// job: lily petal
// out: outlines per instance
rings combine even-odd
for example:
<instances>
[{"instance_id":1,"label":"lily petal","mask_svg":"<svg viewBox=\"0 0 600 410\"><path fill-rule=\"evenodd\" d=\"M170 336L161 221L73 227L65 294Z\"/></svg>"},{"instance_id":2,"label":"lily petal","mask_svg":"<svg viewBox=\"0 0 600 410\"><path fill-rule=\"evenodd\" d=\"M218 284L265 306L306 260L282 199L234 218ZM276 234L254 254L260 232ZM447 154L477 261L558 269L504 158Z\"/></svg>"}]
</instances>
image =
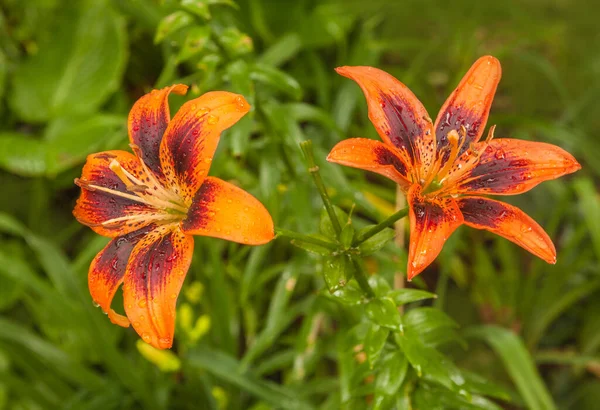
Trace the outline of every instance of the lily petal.
<instances>
[{"instance_id":1,"label":"lily petal","mask_svg":"<svg viewBox=\"0 0 600 410\"><path fill-rule=\"evenodd\" d=\"M464 197L457 200L464 217L464 223L470 227L487 230L508 239L521 247L551 264L556 263L556 250L550 238L541 226L517 207L498 201L481 197Z\"/></svg>"},{"instance_id":2,"label":"lily petal","mask_svg":"<svg viewBox=\"0 0 600 410\"><path fill-rule=\"evenodd\" d=\"M210 236L250 245L258 245L267 243L274 238L274 226L270 214L260 202L250 194L234 185L214 177L207 177L193 199L187 218L182 223L182 229L186 234Z\"/></svg>"},{"instance_id":3,"label":"lily petal","mask_svg":"<svg viewBox=\"0 0 600 410\"><path fill-rule=\"evenodd\" d=\"M124 151L107 151L88 156L80 178L75 181L82 189L73 212L76 219L81 223L88 226L100 235L111 237L117 237L137 230L165 216L163 212L140 201L134 193L128 191L126 185L109 166L114 161L118 162L123 169L134 176L142 178L144 172L138 159L131 153Z\"/></svg>"},{"instance_id":4,"label":"lily petal","mask_svg":"<svg viewBox=\"0 0 600 410\"><path fill-rule=\"evenodd\" d=\"M183 197L186 201L190 201L201 185L210 167L221 133L234 124L250 110L250 106L242 95L222 91L214 91L205 94L184 104L176 114L168 126L160 147L160 159L163 171L169 184L175 192Z\"/></svg>"},{"instance_id":5,"label":"lily petal","mask_svg":"<svg viewBox=\"0 0 600 410\"><path fill-rule=\"evenodd\" d=\"M103 309L113 323L123 327L128 327L130 323L127 317L116 313L111 307L112 300L118 288L123 281L128 260L133 248L141 238L143 238L152 227L147 227L142 229L111 240L102 251L100 251L91 263L88 276L88 284L90 293L93 301Z\"/></svg>"},{"instance_id":6,"label":"lily petal","mask_svg":"<svg viewBox=\"0 0 600 410\"><path fill-rule=\"evenodd\" d=\"M409 281L423 271L439 255L445 242L450 236L463 222L463 217L457 203L452 197L436 198L428 198L421 196L419 185L414 185L408 191L407 198L410 208L409 212L410 226L410 239L408 260L407 275Z\"/></svg>"},{"instance_id":7,"label":"lily petal","mask_svg":"<svg viewBox=\"0 0 600 410\"><path fill-rule=\"evenodd\" d=\"M191 262L194 243L193 237L183 233L177 226L172 224L159 226L141 239L133 249L126 270L123 289L124 304L126 313L134 328L144 341L159 349L163 349L172 347L175 324L175 310L177 298Z\"/></svg>"},{"instance_id":8,"label":"lily petal","mask_svg":"<svg viewBox=\"0 0 600 410\"><path fill-rule=\"evenodd\" d=\"M474 63L456 88L443 105L437 117L435 124L438 154L446 153L441 165L449 158L449 152L445 148L449 146L448 133L454 129L460 136L459 146L461 149L458 155L468 149L471 143L477 142L484 131L497 86L501 77L501 68L500 63L494 56L485 56L480 58ZM461 130L461 126L467 131L465 135Z\"/></svg>"},{"instance_id":9,"label":"lily petal","mask_svg":"<svg viewBox=\"0 0 600 410\"><path fill-rule=\"evenodd\" d=\"M382 175L405 187L410 184L409 167L403 160L394 147L385 144L381 142L364 138L350 138L342 141L335 146L328 155L327 160L330 162L374 172Z\"/></svg>"},{"instance_id":10,"label":"lily petal","mask_svg":"<svg viewBox=\"0 0 600 410\"><path fill-rule=\"evenodd\" d=\"M477 149L483 150L478 164L462 176L457 184L456 191L461 193L478 194L513 195L527 191L544 181L554 179L581 169L580 165L573 156L561 148L551 144L513 139L495 139L487 143L477 143Z\"/></svg>"},{"instance_id":11,"label":"lily petal","mask_svg":"<svg viewBox=\"0 0 600 410\"><path fill-rule=\"evenodd\" d=\"M183 96L187 91L188 87L182 84L177 84L158 90L154 90L138 99L131 109L128 119L128 127L130 142L140 148L141 158L148 167L160 180L162 176L159 157L160 142L170 120L170 112L168 102L168 96L172 92Z\"/></svg>"},{"instance_id":12,"label":"lily petal","mask_svg":"<svg viewBox=\"0 0 600 410\"><path fill-rule=\"evenodd\" d=\"M403 162L407 164L412 164L415 168L415 176L418 180L426 176L435 159L435 136L433 130L433 125L426 110L421 103L407 87L391 75L377 68L360 66L352 67L346 66L335 69L338 73L357 82L365 95L368 105L369 117L383 141L397 148L402 156L406 158Z\"/></svg>"}]
</instances>

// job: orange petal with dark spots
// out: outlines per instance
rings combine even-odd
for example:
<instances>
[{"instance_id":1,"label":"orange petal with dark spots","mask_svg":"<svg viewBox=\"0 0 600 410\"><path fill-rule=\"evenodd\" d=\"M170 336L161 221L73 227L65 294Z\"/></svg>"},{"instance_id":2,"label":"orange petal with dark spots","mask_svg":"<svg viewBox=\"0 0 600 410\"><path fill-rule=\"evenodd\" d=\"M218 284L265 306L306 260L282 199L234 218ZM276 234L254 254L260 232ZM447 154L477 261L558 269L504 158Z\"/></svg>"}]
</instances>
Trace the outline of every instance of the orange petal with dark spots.
<instances>
[{"instance_id":1,"label":"orange petal with dark spots","mask_svg":"<svg viewBox=\"0 0 600 410\"><path fill-rule=\"evenodd\" d=\"M169 123L160 147L160 158L163 172L172 189L183 197L186 201L190 201L201 185L209 170L221 133L234 124L250 110L250 106L242 95L222 91L212 91L184 104Z\"/></svg>"},{"instance_id":2,"label":"orange petal with dark spots","mask_svg":"<svg viewBox=\"0 0 600 410\"><path fill-rule=\"evenodd\" d=\"M116 313L111 307L112 300L118 288L123 281L128 260L132 250L139 240L144 237L151 227L148 227L111 240L102 251L97 254L90 266L88 277L88 283L89 289L93 302L101 307L103 311L107 314L112 323L125 327L129 327L129 320L124 316Z\"/></svg>"},{"instance_id":3,"label":"orange petal with dark spots","mask_svg":"<svg viewBox=\"0 0 600 410\"><path fill-rule=\"evenodd\" d=\"M462 146L459 155L469 148L470 144L478 141L483 134L496 90L501 77L501 64L495 57L485 56L480 58L474 63L456 88L443 105L437 117L435 124L438 154L445 153L446 157L441 163L443 165L450 155L444 149L449 146L448 135L450 131L455 130L460 136L459 146ZM466 134L461 131L462 126Z\"/></svg>"},{"instance_id":4,"label":"orange petal with dark spots","mask_svg":"<svg viewBox=\"0 0 600 410\"><path fill-rule=\"evenodd\" d=\"M340 142L332 149L327 158L328 161L381 174L386 177L405 187L410 184L410 164L407 165L393 147L378 141L362 138L351 138Z\"/></svg>"},{"instance_id":5,"label":"orange petal with dark spots","mask_svg":"<svg viewBox=\"0 0 600 410\"><path fill-rule=\"evenodd\" d=\"M368 106L369 117L383 141L397 148L402 156L406 157L406 163L412 163L417 170L416 177L425 178L435 159L435 136L433 130L433 126L426 110L421 103L407 87L391 75L377 68L360 66L352 67L346 66L335 69L338 73L357 82L365 95Z\"/></svg>"},{"instance_id":6,"label":"orange petal with dark spots","mask_svg":"<svg viewBox=\"0 0 600 410\"><path fill-rule=\"evenodd\" d=\"M81 193L73 212L76 219L81 223L88 226L100 235L111 237L117 237L142 228L150 224L154 219L163 217L162 212L141 202L135 200L136 195L128 191L124 182L110 169L109 165L113 160L118 162L125 171L138 176L143 175L143 170L139 161L133 154L125 151L108 151L89 155L83 169L81 178L75 181L81 188Z\"/></svg>"},{"instance_id":7,"label":"orange petal with dark spots","mask_svg":"<svg viewBox=\"0 0 600 410\"><path fill-rule=\"evenodd\" d=\"M438 198L426 198L421 195L420 186L414 185L408 190L407 200L410 207L409 211L410 229L410 238L407 273L409 281L424 270L440 253L445 242L450 236L463 222L463 217L456 201L452 197Z\"/></svg>"},{"instance_id":8,"label":"orange petal with dark spots","mask_svg":"<svg viewBox=\"0 0 600 410\"><path fill-rule=\"evenodd\" d=\"M506 238L547 262L552 264L556 263L556 251L551 239L540 225L518 208L500 201L479 197L464 197L457 200L464 217L464 223L472 228L484 229Z\"/></svg>"},{"instance_id":9,"label":"orange petal with dark spots","mask_svg":"<svg viewBox=\"0 0 600 410\"><path fill-rule=\"evenodd\" d=\"M132 144L138 146L140 150L141 158L148 167L161 180L162 174L159 157L160 144L164 133L170 120L170 113L168 101L168 96L172 92L183 96L187 91L188 87L182 84L177 84L158 90L154 90L138 99L129 113L128 124L129 137Z\"/></svg>"},{"instance_id":10,"label":"orange petal with dark spots","mask_svg":"<svg viewBox=\"0 0 600 410\"><path fill-rule=\"evenodd\" d=\"M187 219L182 222L182 229L186 234L210 236L250 245L260 245L268 242L274 238L274 227L272 219L266 208L255 198L245 191L229 183L214 177L207 177L195 196L189 211Z\"/></svg>"},{"instance_id":11,"label":"orange petal with dark spots","mask_svg":"<svg viewBox=\"0 0 600 410\"><path fill-rule=\"evenodd\" d=\"M185 234L175 225L162 225L150 232L139 241L132 251L126 270L123 288L125 311L133 327L144 341L159 349L163 349L172 347L175 325L175 311L177 298L191 262L194 243L193 237Z\"/></svg>"},{"instance_id":12,"label":"orange petal with dark spots","mask_svg":"<svg viewBox=\"0 0 600 410\"><path fill-rule=\"evenodd\" d=\"M513 139L494 139L489 144L484 142L477 144L476 149L483 150L478 164L461 177L456 186L456 192L474 194L514 195L527 191L544 181L554 179L581 169L580 165L573 156L561 148L551 144Z\"/></svg>"}]
</instances>

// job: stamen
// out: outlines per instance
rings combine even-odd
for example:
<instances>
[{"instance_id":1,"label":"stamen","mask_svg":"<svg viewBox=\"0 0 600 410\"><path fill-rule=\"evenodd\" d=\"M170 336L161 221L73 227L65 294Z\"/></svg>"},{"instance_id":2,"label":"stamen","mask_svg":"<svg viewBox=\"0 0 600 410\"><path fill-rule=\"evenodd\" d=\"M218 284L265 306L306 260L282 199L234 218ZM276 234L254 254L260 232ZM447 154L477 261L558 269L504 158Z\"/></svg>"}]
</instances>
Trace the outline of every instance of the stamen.
<instances>
[{"instance_id":1,"label":"stamen","mask_svg":"<svg viewBox=\"0 0 600 410\"><path fill-rule=\"evenodd\" d=\"M103 226L109 228L113 225L117 224L124 221L150 221L171 220L175 220L179 218L175 215L160 213L156 214L141 214L129 215L121 217L111 219L98 224Z\"/></svg>"},{"instance_id":2,"label":"stamen","mask_svg":"<svg viewBox=\"0 0 600 410\"><path fill-rule=\"evenodd\" d=\"M482 155L487 147L494 137L494 132L497 125L494 125L489 128L488 134L482 146L477 147L475 143L471 142L467 154L469 154L469 158L465 161L464 161L462 169L458 172L453 174L451 180L442 179L441 181L444 185L441 189L434 192L436 194L440 194L447 193L461 177L474 168L479 162Z\"/></svg>"},{"instance_id":3,"label":"stamen","mask_svg":"<svg viewBox=\"0 0 600 410\"><path fill-rule=\"evenodd\" d=\"M124 172L123 168L122 167L119 162L113 159L110 163L109 167L119 178L126 186L129 191L130 187L134 185Z\"/></svg>"},{"instance_id":4,"label":"stamen","mask_svg":"<svg viewBox=\"0 0 600 410\"><path fill-rule=\"evenodd\" d=\"M127 190L131 192L135 192L146 193L146 192L149 188L148 186L144 185L134 185L127 187Z\"/></svg>"},{"instance_id":5,"label":"stamen","mask_svg":"<svg viewBox=\"0 0 600 410\"><path fill-rule=\"evenodd\" d=\"M494 134L496 126L497 125L492 125L489 130L485 142L488 143L494 138Z\"/></svg>"},{"instance_id":6,"label":"stamen","mask_svg":"<svg viewBox=\"0 0 600 410\"><path fill-rule=\"evenodd\" d=\"M462 140L461 139L457 131L453 130L448 133L447 138L450 145L450 154L442 170L438 172L438 177L441 181L445 177L452 167L458 155L460 147L458 142ZM464 126L461 126L461 132L464 128ZM443 157L444 155L440 155Z\"/></svg>"},{"instance_id":7,"label":"stamen","mask_svg":"<svg viewBox=\"0 0 600 410\"><path fill-rule=\"evenodd\" d=\"M174 209L186 215L188 209L178 204L173 203L151 196L146 199L137 195L133 195L96 185L93 185L83 181L79 180L78 186L93 191L98 191L105 192L112 195L132 200L158 209L165 210Z\"/></svg>"},{"instance_id":8,"label":"stamen","mask_svg":"<svg viewBox=\"0 0 600 410\"><path fill-rule=\"evenodd\" d=\"M153 186L158 188L159 194L170 199L171 200L180 203L181 198L173 192L165 188L156 178L154 174L147 166L143 160L141 150L136 144L129 144L132 150L139 160L146 175L150 180L150 181ZM181 206L185 206L182 203Z\"/></svg>"}]
</instances>

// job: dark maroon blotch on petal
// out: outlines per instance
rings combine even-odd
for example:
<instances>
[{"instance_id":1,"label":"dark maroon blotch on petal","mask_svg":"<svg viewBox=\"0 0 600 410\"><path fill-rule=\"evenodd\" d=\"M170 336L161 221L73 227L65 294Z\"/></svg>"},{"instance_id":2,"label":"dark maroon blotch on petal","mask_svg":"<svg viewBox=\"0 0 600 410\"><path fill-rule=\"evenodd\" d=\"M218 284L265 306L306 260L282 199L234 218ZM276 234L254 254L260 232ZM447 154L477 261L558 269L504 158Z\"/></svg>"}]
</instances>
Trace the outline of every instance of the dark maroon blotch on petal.
<instances>
[{"instance_id":1,"label":"dark maroon blotch on petal","mask_svg":"<svg viewBox=\"0 0 600 410\"><path fill-rule=\"evenodd\" d=\"M377 163L384 166L389 165L393 166L401 175L407 175L407 170L405 164L399 159L397 155L392 152L384 146L377 146L374 150L375 155Z\"/></svg>"}]
</instances>

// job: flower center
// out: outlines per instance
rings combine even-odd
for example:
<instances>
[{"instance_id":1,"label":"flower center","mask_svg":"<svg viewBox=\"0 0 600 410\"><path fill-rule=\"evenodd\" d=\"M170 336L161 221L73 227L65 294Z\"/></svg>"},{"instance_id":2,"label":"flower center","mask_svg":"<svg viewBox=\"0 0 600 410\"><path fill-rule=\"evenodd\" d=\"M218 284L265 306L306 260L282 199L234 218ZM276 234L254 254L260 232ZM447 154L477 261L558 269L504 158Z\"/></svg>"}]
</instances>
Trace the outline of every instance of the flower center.
<instances>
[{"instance_id":1,"label":"flower center","mask_svg":"<svg viewBox=\"0 0 600 410\"><path fill-rule=\"evenodd\" d=\"M483 145L476 145L472 143L464 153L460 154L463 145L466 140L466 129L461 127L460 134L454 130L448 133L449 146L441 151L430 173L430 177L422 185L424 194L435 196L449 193L456 184L464 175L470 171L479 163L481 156L494 136L495 124L489 130L488 135ZM441 167L441 163L446 155L449 155L443 167Z\"/></svg>"},{"instance_id":2,"label":"flower center","mask_svg":"<svg viewBox=\"0 0 600 410\"><path fill-rule=\"evenodd\" d=\"M124 168L115 157L110 156L109 168L125 185L126 192L98 185L77 179L74 182L81 187L89 190L102 192L119 197L128 199L148 206L156 211L137 213L104 221L101 225L110 226L125 221L138 221L142 220L163 223L179 222L186 217L189 208L180 196L171 190L164 187L147 167L138 155L143 171L139 178ZM139 150L136 145L132 147L134 151Z\"/></svg>"}]
</instances>

